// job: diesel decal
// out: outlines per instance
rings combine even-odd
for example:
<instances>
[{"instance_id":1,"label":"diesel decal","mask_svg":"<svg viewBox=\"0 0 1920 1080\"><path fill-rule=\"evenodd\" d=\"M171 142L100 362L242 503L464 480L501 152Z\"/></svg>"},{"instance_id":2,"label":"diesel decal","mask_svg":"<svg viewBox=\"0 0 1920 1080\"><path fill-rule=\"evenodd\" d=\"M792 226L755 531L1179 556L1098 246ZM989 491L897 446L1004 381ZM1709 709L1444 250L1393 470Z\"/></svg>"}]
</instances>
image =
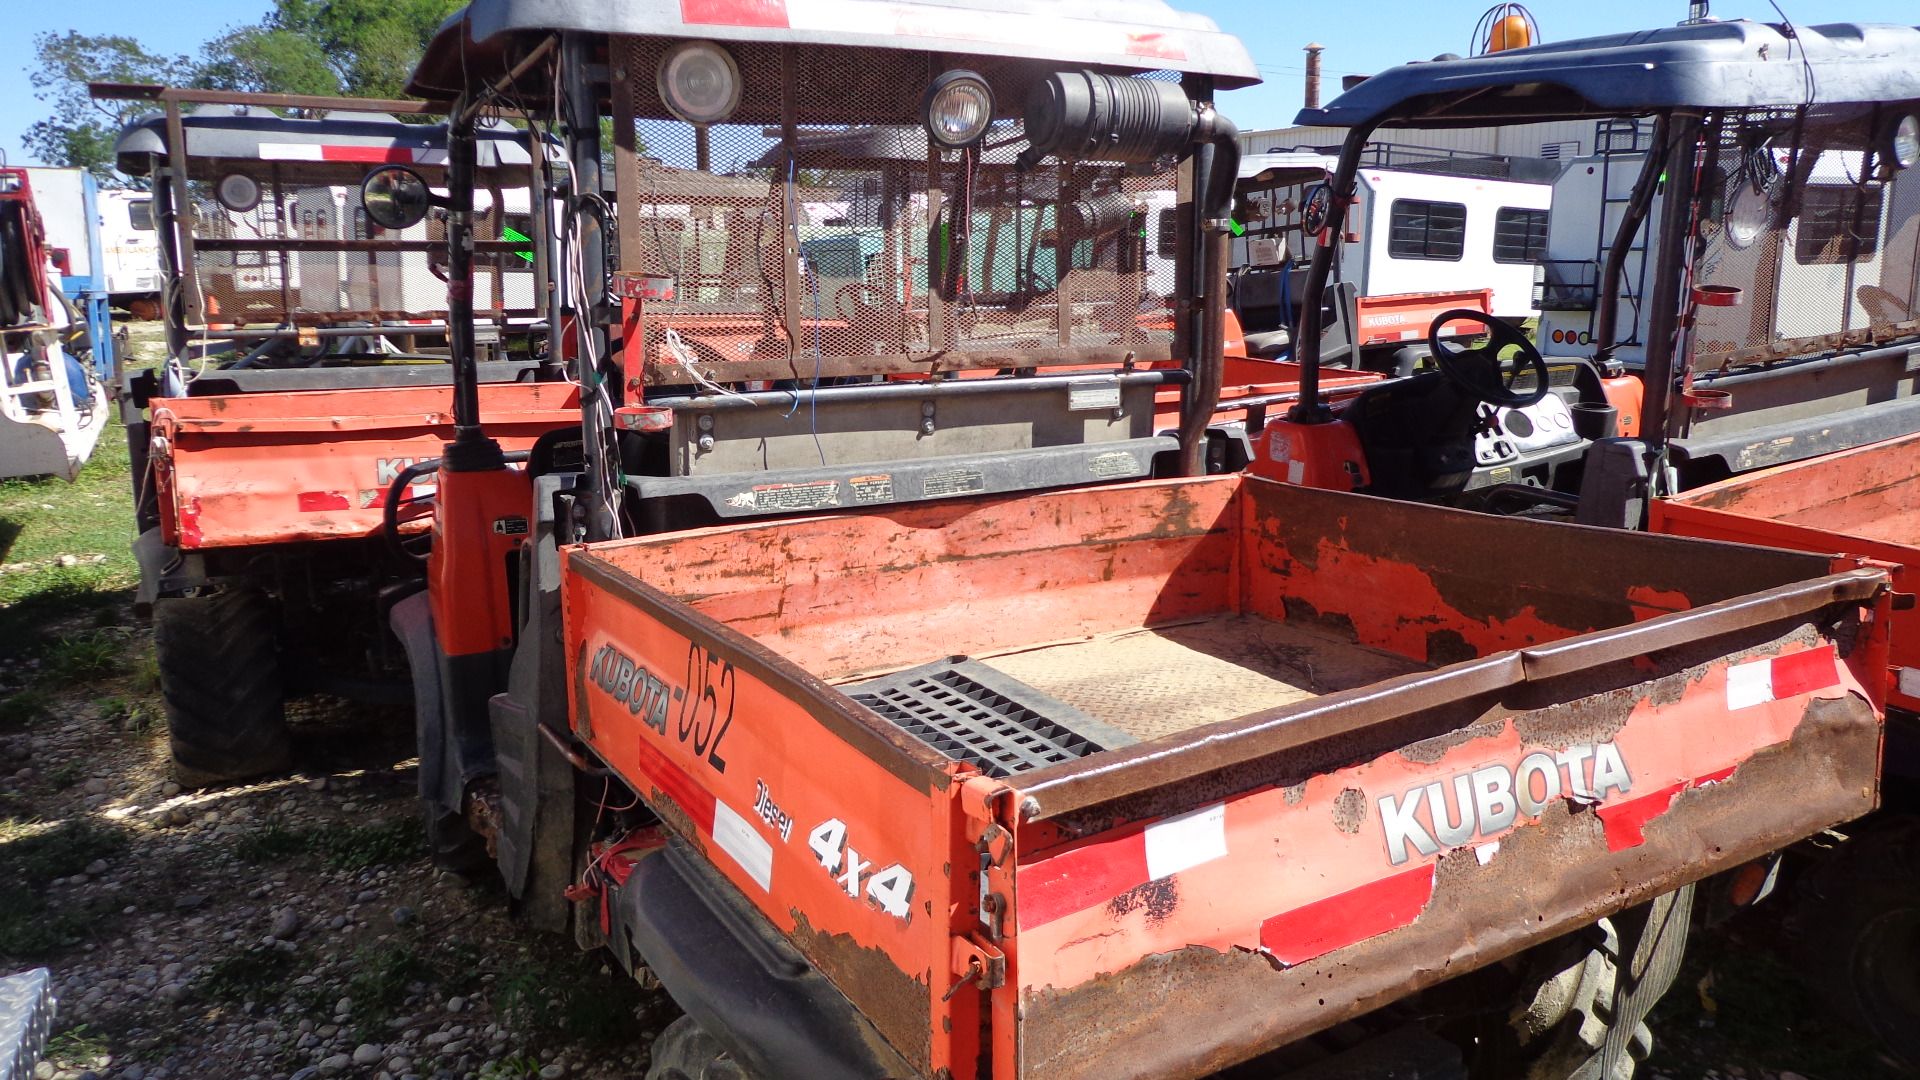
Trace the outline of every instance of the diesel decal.
<instances>
[{"instance_id":1,"label":"diesel decal","mask_svg":"<svg viewBox=\"0 0 1920 1080\"><path fill-rule=\"evenodd\" d=\"M1523 758L1516 768L1497 763L1462 772L1445 783L1437 781L1379 798L1378 805L1390 862L1396 866L1407 861L1413 852L1426 857L1471 843L1475 837L1490 838L1512 826L1518 817L1537 817L1550 802L1565 795L1585 801L1600 801L1612 793L1630 792L1633 782L1620 751L1611 741L1595 745L1577 745L1558 752L1534 752Z\"/></svg>"},{"instance_id":2,"label":"diesel decal","mask_svg":"<svg viewBox=\"0 0 1920 1080\"><path fill-rule=\"evenodd\" d=\"M753 811L780 836L783 842L789 841L793 824L791 815L782 810L773 799L765 780L757 780Z\"/></svg>"},{"instance_id":3,"label":"diesel decal","mask_svg":"<svg viewBox=\"0 0 1920 1080\"><path fill-rule=\"evenodd\" d=\"M602 646L593 658L589 673L590 680L662 736L667 733L669 702L682 699L682 691L672 688L611 644Z\"/></svg>"}]
</instances>

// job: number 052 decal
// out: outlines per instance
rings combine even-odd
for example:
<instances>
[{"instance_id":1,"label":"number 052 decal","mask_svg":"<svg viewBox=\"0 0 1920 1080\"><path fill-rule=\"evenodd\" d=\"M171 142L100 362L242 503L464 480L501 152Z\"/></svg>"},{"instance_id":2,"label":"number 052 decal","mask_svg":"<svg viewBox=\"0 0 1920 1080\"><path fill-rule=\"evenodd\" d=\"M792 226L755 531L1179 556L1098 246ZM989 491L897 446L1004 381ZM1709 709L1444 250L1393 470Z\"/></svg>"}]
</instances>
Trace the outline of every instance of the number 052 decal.
<instances>
[{"instance_id":1,"label":"number 052 decal","mask_svg":"<svg viewBox=\"0 0 1920 1080\"><path fill-rule=\"evenodd\" d=\"M808 845L824 869L835 878L849 896L858 899L863 895L886 913L904 920L910 918L913 881L911 873L898 863L868 874L872 864L847 843L847 825L839 819L830 819L815 827L808 835Z\"/></svg>"}]
</instances>

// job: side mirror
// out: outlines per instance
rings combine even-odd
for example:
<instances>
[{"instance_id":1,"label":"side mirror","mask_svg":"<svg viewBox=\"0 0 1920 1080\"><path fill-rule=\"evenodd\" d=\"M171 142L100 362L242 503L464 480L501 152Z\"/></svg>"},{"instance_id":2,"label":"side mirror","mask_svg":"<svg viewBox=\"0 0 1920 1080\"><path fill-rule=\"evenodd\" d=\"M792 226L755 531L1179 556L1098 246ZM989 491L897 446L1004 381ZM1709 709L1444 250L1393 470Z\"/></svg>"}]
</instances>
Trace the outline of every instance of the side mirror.
<instances>
[{"instance_id":1,"label":"side mirror","mask_svg":"<svg viewBox=\"0 0 1920 1080\"><path fill-rule=\"evenodd\" d=\"M439 201L432 194L425 179L417 172L404 166L388 165L374 170L367 175L361 186L361 200L368 216L374 223L386 230L400 230L408 228L424 220L430 208Z\"/></svg>"}]
</instances>

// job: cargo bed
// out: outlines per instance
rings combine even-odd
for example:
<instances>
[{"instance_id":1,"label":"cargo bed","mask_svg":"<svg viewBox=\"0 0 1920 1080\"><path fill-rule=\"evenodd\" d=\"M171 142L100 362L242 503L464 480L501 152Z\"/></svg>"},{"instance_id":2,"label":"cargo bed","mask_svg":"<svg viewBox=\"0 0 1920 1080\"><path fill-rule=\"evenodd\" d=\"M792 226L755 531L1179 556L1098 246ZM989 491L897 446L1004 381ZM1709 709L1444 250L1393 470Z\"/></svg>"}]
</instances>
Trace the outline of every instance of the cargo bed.
<instances>
[{"instance_id":1,"label":"cargo bed","mask_svg":"<svg viewBox=\"0 0 1920 1080\"><path fill-rule=\"evenodd\" d=\"M1822 553L1841 552L1894 565L1893 588L1908 595L1920 590L1920 435L1909 435L1736 477L1651 503L1648 527L1659 532ZM1895 610L1888 692L1890 705L1920 713L1920 609Z\"/></svg>"},{"instance_id":2,"label":"cargo bed","mask_svg":"<svg viewBox=\"0 0 1920 1080\"><path fill-rule=\"evenodd\" d=\"M1198 1076L1282 1044L1872 809L1881 734L1874 682L1884 658L1885 575L1847 560L1495 517L1228 476L982 499L712 529L569 549L564 582L572 727L728 885L723 893L807 961L911 1073L933 1073L990 1052L997 1076ZM709 946L689 953L646 890L610 891L613 937L631 936L678 1000L700 1002ZM705 1026L745 1021L693 1005Z\"/></svg>"}]
</instances>

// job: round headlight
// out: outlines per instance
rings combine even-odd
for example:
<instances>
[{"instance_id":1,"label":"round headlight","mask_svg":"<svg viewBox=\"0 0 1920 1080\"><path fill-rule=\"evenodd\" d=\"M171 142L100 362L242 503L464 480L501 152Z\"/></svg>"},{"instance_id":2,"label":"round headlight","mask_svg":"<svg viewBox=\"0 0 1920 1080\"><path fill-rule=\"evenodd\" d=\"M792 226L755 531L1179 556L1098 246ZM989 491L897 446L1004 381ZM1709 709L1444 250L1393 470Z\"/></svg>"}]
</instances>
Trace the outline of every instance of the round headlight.
<instances>
[{"instance_id":1,"label":"round headlight","mask_svg":"<svg viewBox=\"0 0 1920 1080\"><path fill-rule=\"evenodd\" d=\"M232 173L222 178L215 187L216 198L226 209L238 213L245 213L257 207L262 197L260 186L252 177L239 173Z\"/></svg>"},{"instance_id":2,"label":"round headlight","mask_svg":"<svg viewBox=\"0 0 1920 1080\"><path fill-rule=\"evenodd\" d=\"M960 148L974 145L984 136L993 119L994 102L991 91L983 77L971 71L956 70L944 73L932 82L923 99L925 123L930 136L936 143L949 148Z\"/></svg>"},{"instance_id":3,"label":"round headlight","mask_svg":"<svg viewBox=\"0 0 1920 1080\"><path fill-rule=\"evenodd\" d=\"M662 58L657 75L657 86L660 97L675 117L693 124L709 124L723 122L738 106L741 94L741 81L737 65L729 53L709 41L686 41L675 46Z\"/></svg>"},{"instance_id":4,"label":"round headlight","mask_svg":"<svg viewBox=\"0 0 1920 1080\"><path fill-rule=\"evenodd\" d=\"M1920 163L1920 116L1908 114L1898 118L1890 127L1885 153L1888 163L1897 169L1905 169Z\"/></svg>"}]
</instances>

